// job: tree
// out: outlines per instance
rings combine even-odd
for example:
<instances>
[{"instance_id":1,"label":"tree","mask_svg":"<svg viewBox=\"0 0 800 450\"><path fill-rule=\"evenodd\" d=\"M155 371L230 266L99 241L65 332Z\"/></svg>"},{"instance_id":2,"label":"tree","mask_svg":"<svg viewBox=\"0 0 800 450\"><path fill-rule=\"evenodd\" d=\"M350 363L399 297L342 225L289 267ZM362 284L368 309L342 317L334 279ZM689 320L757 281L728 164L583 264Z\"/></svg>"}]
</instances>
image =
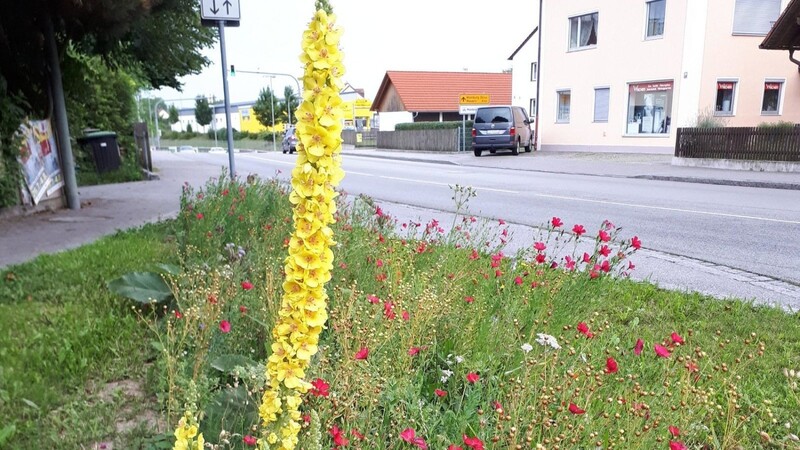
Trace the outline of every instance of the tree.
<instances>
[{"instance_id":1,"label":"tree","mask_svg":"<svg viewBox=\"0 0 800 450\"><path fill-rule=\"evenodd\" d=\"M213 112L210 106L207 98L201 97L197 97L195 104L195 116L196 120L199 125L204 126L210 124L213 118Z\"/></svg>"},{"instance_id":2,"label":"tree","mask_svg":"<svg viewBox=\"0 0 800 450\"><path fill-rule=\"evenodd\" d=\"M169 110L168 108L169 116L169 123L172 124L179 122L179 113L177 109L174 105L170 105Z\"/></svg>"},{"instance_id":3,"label":"tree","mask_svg":"<svg viewBox=\"0 0 800 450\"><path fill-rule=\"evenodd\" d=\"M273 124L273 112L276 120L280 118L278 114L276 102L279 103L274 97L273 91L268 87L261 90L258 98L253 106L254 112L258 121L265 127L272 128ZM277 109L273 110L273 104Z\"/></svg>"},{"instance_id":4,"label":"tree","mask_svg":"<svg viewBox=\"0 0 800 450\"><path fill-rule=\"evenodd\" d=\"M290 86L286 86L284 89L284 99L280 102L279 113L280 121L284 123L290 123L288 124L296 123L296 118L295 116L297 108L299 105L299 100Z\"/></svg>"}]
</instances>

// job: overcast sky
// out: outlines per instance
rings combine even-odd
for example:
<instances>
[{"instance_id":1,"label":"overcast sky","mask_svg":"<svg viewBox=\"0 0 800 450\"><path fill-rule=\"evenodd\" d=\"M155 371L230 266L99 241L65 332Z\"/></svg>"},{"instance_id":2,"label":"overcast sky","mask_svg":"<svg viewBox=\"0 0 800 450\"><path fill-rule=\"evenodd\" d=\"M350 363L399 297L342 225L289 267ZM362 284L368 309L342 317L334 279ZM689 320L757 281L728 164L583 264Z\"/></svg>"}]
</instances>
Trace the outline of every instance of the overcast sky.
<instances>
[{"instance_id":1,"label":"overcast sky","mask_svg":"<svg viewBox=\"0 0 800 450\"><path fill-rule=\"evenodd\" d=\"M343 32L341 44L346 72L342 79L357 88L363 88L367 99L373 101L386 70L499 72L512 66L507 59L534 28L538 0L406 0L398 1L376 0L330 0ZM237 70L246 70L288 73L298 78L303 74L299 58L302 34L313 14L314 0L241 0L241 27L229 27L225 29L228 65L233 64ZM165 99L192 99L199 95L223 97L221 58L219 44L205 52L211 63L201 74L183 78L183 92L167 89L146 93L142 96L159 96ZM238 73L235 77L229 78L231 102L255 100L261 88L269 85L270 77ZM285 85L297 86L290 77L280 76L272 79L274 92L281 97ZM192 101L175 102L178 107L194 106ZM168 45L168 29L164 41Z\"/></svg>"}]
</instances>

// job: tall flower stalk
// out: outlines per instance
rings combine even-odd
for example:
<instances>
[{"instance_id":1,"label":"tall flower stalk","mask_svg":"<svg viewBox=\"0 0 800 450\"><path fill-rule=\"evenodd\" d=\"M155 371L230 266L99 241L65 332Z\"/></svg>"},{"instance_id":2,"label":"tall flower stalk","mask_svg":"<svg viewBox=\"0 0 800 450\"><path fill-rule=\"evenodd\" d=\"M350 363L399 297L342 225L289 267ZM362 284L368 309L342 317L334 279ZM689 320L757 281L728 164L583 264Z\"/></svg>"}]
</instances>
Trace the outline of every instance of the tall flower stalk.
<instances>
[{"instance_id":1,"label":"tall flower stalk","mask_svg":"<svg viewBox=\"0 0 800 450\"><path fill-rule=\"evenodd\" d=\"M305 378L305 372L318 349L319 337L328 318L325 285L330 279L333 265L333 233L330 226L334 221L336 192L334 188L344 176L340 162L342 120L343 114L340 97L343 55L339 49L340 30L335 26L335 18L327 1L316 1L316 12L303 35L301 61L305 64L303 101L297 111L298 156L296 165L292 172L292 189L290 200L293 205L294 231L290 239L288 256L285 260L283 294L280 311L272 333L272 353L266 365L267 384L259 411L263 428L259 445L261 449L293 450L297 445L301 414L302 395L308 391L310 384Z\"/></svg>"}]
</instances>

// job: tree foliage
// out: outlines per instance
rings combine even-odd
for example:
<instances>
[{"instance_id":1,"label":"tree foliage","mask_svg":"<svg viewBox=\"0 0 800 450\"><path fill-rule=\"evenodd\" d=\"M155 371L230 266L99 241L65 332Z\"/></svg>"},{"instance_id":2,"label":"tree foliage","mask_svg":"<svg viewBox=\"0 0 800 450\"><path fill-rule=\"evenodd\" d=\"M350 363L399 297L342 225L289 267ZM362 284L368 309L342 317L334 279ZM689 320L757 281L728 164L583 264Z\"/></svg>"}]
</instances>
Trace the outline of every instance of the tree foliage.
<instances>
[{"instance_id":1,"label":"tree foliage","mask_svg":"<svg viewBox=\"0 0 800 450\"><path fill-rule=\"evenodd\" d=\"M290 86L286 86L284 89L284 98L280 101L279 108L279 118L281 123L296 123L296 116L295 118L296 111L299 105L299 99ZM289 120L291 116L291 121Z\"/></svg>"},{"instance_id":2,"label":"tree foliage","mask_svg":"<svg viewBox=\"0 0 800 450\"><path fill-rule=\"evenodd\" d=\"M213 112L210 106L207 98L203 97L198 97L195 102L195 117L198 124L204 126L210 124L213 118Z\"/></svg>"},{"instance_id":3,"label":"tree foliage","mask_svg":"<svg viewBox=\"0 0 800 450\"><path fill-rule=\"evenodd\" d=\"M274 94L271 88L267 87L262 89L253 107L254 112L258 121L265 127L270 128L273 126L273 113L275 121L280 119L277 108L280 106L279 101L275 99Z\"/></svg>"},{"instance_id":4,"label":"tree foliage","mask_svg":"<svg viewBox=\"0 0 800 450\"><path fill-rule=\"evenodd\" d=\"M168 110L169 114L169 123L172 124L179 122L179 113L177 109L174 105L170 105Z\"/></svg>"}]
</instances>

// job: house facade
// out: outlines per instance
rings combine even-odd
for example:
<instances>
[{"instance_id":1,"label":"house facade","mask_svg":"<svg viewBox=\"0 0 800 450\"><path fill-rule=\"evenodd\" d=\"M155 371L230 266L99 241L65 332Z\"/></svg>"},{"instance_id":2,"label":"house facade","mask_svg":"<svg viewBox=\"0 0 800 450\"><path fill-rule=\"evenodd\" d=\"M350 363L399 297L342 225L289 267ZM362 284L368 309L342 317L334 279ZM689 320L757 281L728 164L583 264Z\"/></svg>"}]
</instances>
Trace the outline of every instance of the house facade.
<instances>
[{"instance_id":1,"label":"house facade","mask_svg":"<svg viewBox=\"0 0 800 450\"><path fill-rule=\"evenodd\" d=\"M673 153L677 128L710 121L731 126L756 126L762 123L783 121L800 122L800 102L786 100L800 97L800 77L795 66L787 64L785 54L760 50L759 45L790 0L622 0L611 2L596 0L573 0L561 2L544 2L542 34L542 59L547 65L540 75L539 142L543 149L625 152Z\"/></svg>"},{"instance_id":2,"label":"house facade","mask_svg":"<svg viewBox=\"0 0 800 450\"><path fill-rule=\"evenodd\" d=\"M522 107L528 112L528 116L532 118L536 116L536 91L538 75L538 27L536 27L523 41L508 58L512 63L512 105Z\"/></svg>"}]
</instances>

